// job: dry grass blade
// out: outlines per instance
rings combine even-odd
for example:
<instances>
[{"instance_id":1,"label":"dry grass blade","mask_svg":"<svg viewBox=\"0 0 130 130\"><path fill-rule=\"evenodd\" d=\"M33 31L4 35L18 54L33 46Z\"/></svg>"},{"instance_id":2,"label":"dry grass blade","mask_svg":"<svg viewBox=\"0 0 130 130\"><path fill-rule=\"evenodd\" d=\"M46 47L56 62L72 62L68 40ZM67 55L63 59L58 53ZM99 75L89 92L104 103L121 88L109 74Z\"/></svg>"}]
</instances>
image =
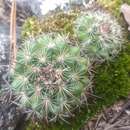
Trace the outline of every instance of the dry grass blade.
<instances>
[{"instance_id":1,"label":"dry grass blade","mask_svg":"<svg viewBox=\"0 0 130 130\"><path fill-rule=\"evenodd\" d=\"M16 57L17 50L16 47L17 49L16 44L16 0L13 0L12 3L11 9L10 22L10 62L11 68L15 68L15 65Z\"/></svg>"}]
</instances>

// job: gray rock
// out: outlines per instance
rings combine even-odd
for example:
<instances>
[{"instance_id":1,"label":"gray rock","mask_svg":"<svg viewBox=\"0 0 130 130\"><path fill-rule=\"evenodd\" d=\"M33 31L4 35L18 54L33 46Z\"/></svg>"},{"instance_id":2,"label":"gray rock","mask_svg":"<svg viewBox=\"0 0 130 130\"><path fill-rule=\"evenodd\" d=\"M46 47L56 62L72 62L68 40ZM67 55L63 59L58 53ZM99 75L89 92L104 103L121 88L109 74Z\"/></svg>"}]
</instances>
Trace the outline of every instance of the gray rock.
<instances>
[{"instance_id":1,"label":"gray rock","mask_svg":"<svg viewBox=\"0 0 130 130\"><path fill-rule=\"evenodd\" d=\"M90 1L96 1L94 0L16 0L17 2L17 6L20 7L16 9L20 9L20 8L24 10L27 10L28 8L29 11L24 11L26 12L30 12L30 11L34 14L33 15L39 16L46 15L49 11L53 11L58 8L60 8L62 10L68 10L70 7L70 5L83 5L81 4L85 3L85 7ZM5 0L7 3L13 0Z\"/></svg>"},{"instance_id":2,"label":"gray rock","mask_svg":"<svg viewBox=\"0 0 130 130\"><path fill-rule=\"evenodd\" d=\"M9 62L9 26L7 25L1 24L0 27L0 84L4 83L3 82L2 77L8 70Z\"/></svg>"},{"instance_id":3,"label":"gray rock","mask_svg":"<svg viewBox=\"0 0 130 130\"><path fill-rule=\"evenodd\" d=\"M0 85L3 84L4 84L3 77L8 71L9 69L9 63L10 53L9 55L10 51L10 42L9 31L10 33L9 29L9 25L8 24L0 23ZM17 41L20 41L20 29L17 25Z\"/></svg>"},{"instance_id":4,"label":"gray rock","mask_svg":"<svg viewBox=\"0 0 130 130\"><path fill-rule=\"evenodd\" d=\"M18 105L16 105L11 102L15 100L15 96L13 95L9 95L12 93L4 92L6 93L2 93L0 96L0 130L16 130L14 129L18 126L17 125L21 119L22 115L21 112L17 106Z\"/></svg>"},{"instance_id":5,"label":"gray rock","mask_svg":"<svg viewBox=\"0 0 130 130\"><path fill-rule=\"evenodd\" d=\"M17 0L17 11L16 9L17 13L16 11L17 17L16 18L18 27L19 26L20 26L24 23L25 19L26 19L31 16L36 14L34 13L33 13L31 8L29 2L26 2L30 0L23 1ZM4 0L4 2L3 3L4 12L3 10L4 14L4 17L6 17L7 20L5 21L8 21L9 24L10 17L9 19L11 10L11 4L10 0ZM32 3L31 0L30 3ZM0 0L2 1L3 1L3 0ZM6 18L2 18L4 19Z\"/></svg>"},{"instance_id":6,"label":"gray rock","mask_svg":"<svg viewBox=\"0 0 130 130\"><path fill-rule=\"evenodd\" d=\"M14 105L4 104L0 103L0 130L14 130L16 128L18 121L20 118L20 114L17 110L17 107Z\"/></svg>"},{"instance_id":7,"label":"gray rock","mask_svg":"<svg viewBox=\"0 0 130 130\"><path fill-rule=\"evenodd\" d=\"M128 29L130 32L130 5L126 4L123 4L121 7L121 11L123 14L126 21L128 25Z\"/></svg>"}]
</instances>

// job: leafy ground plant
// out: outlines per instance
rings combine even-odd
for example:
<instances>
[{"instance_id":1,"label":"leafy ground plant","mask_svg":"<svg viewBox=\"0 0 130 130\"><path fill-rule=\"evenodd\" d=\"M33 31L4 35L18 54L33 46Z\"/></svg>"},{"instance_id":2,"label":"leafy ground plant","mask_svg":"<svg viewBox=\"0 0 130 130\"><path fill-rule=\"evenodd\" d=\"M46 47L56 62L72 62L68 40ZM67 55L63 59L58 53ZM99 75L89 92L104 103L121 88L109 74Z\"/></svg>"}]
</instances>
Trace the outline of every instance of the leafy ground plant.
<instances>
[{"instance_id":1,"label":"leafy ground plant","mask_svg":"<svg viewBox=\"0 0 130 130\"><path fill-rule=\"evenodd\" d=\"M101 60L109 60L117 55L120 51L122 46L123 40L123 34L122 27L118 24L117 20L108 13L103 12L105 11L100 11L92 12L92 11L90 12L81 14L77 19L75 22L74 32L79 39L82 53L84 54L82 55L88 55L91 59L103 61Z\"/></svg>"},{"instance_id":2,"label":"leafy ground plant","mask_svg":"<svg viewBox=\"0 0 130 130\"><path fill-rule=\"evenodd\" d=\"M67 38L60 35L44 34L33 40L29 40L25 42L22 49L18 53L17 58L17 62L15 70L11 77L13 77L11 86L14 92L19 95L20 102L19 104L20 106L30 108L31 116L40 119L44 119L47 121L55 121L58 119L64 120L64 118L69 116L74 109L81 104L80 98L82 94L85 90L90 81L89 81L87 72L89 68L89 60L80 57L80 49L77 47L72 47L67 44Z\"/></svg>"}]
</instances>

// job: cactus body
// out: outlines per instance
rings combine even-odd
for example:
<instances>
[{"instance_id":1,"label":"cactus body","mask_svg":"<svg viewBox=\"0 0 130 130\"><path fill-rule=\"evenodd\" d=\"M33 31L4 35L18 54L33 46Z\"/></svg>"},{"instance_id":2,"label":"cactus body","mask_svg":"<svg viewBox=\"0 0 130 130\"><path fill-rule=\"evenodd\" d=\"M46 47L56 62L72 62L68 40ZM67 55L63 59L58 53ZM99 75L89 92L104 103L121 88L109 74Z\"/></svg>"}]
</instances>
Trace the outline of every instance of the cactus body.
<instances>
[{"instance_id":1,"label":"cactus body","mask_svg":"<svg viewBox=\"0 0 130 130\"><path fill-rule=\"evenodd\" d=\"M81 43L80 43L82 50L85 55L87 55L95 60L108 60L117 55L121 48L123 42L123 38L122 29L121 27L115 19L109 14L102 11L97 11L95 12L89 12L86 14L81 14L81 16L79 16L75 22L74 32L78 37Z\"/></svg>"},{"instance_id":2,"label":"cactus body","mask_svg":"<svg viewBox=\"0 0 130 130\"><path fill-rule=\"evenodd\" d=\"M13 74L12 85L12 89L19 95L20 101L20 105L26 107L31 108L33 114L34 114L39 118L44 118L48 120L51 120L59 118L63 118L64 116L68 116L73 109L80 104L80 97L87 84L89 83L88 74L87 76L88 66L89 62L85 59L80 56L80 49L76 47L72 47L67 44L67 40L61 36L53 37L49 35L42 35L32 41L27 41L24 45L22 49L18 52L16 68Z\"/></svg>"}]
</instances>

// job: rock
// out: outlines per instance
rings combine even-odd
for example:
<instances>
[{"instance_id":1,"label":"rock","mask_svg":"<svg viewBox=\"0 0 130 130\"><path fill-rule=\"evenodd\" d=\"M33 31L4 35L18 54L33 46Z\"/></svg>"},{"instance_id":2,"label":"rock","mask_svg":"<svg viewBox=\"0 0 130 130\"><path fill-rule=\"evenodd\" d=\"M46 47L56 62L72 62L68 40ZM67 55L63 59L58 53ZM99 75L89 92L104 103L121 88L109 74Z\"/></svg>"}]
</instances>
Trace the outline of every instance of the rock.
<instances>
[{"instance_id":1,"label":"rock","mask_svg":"<svg viewBox=\"0 0 130 130\"><path fill-rule=\"evenodd\" d=\"M18 122L20 115L18 111L17 113L17 107L15 105L3 104L0 103L0 130L14 130L15 129Z\"/></svg>"},{"instance_id":2,"label":"rock","mask_svg":"<svg viewBox=\"0 0 130 130\"><path fill-rule=\"evenodd\" d=\"M29 4L31 3L32 3L30 0L30 3L29 2L25 2L29 0L23 1L24 0L19 1L21 0L17 0L17 8L16 12L17 16L16 15L17 24L18 26L22 26L23 22L24 24L25 19L27 19L27 18L32 16L35 15L32 11L32 10ZM8 17L6 18L9 24L10 17L9 19L11 10L11 4L10 0L4 0L3 4L4 12L5 15L4 16Z\"/></svg>"},{"instance_id":3,"label":"rock","mask_svg":"<svg viewBox=\"0 0 130 130\"><path fill-rule=\"evenodd\" d=\"M74 5L80 5L84 4L86 7L88 3L92 1L92 2L96 0L32 0L34 1L30 0L16 0L17 2L18 9L17 7L18 11L20 8L26 12L26 13L31 11L34 14L32 15L40 16L38 17L45 15L50 11L53 11L58 8L62 10L67 10L69 9L71 4ZM7 4L8 3L12 1L13 0L5 0ZM26 11L26 10L30 10L28 11Z\"/></svg>"},{"instance_id":4,"label":"rock","mask_svg":"<svg viewBox=\"0 0 130 130\"><path fill-rule=\"evenodd\" d=\"M8 72L9 66L9 56L10 58L9 54L10 44L10 39L9 35L10 31L9 32L10 28L9 22L10 18L9 17L10 13L10 9L9 2L6 1L8 0L0 0L0 11L3 11L1 12L0 13L0 87L4 84L6 83L3 80L3 76ZM17 32L17 41L21 41L19 40L20 38L20 28L22 27L18 26L22 24L21 23L18 19L17 24L16 30ZM18 14L22 14L19 12L19 13L17 12Z\"/></svg>"},{"instance_id":5,"label":"rock","mask_svg":"<svg viewBox=\"0 0 130 130\"><path fill-rule=\"evenodd\" d=\"M64 6L70 1L68 0L52 0L54 1L50 0L32 0L34 1L30 0L16 0L17 4L17 8L18 10L20 9L24 10L25 9L31 10L32 13L33 11L33 15L35 15L39 17L46 14L50 11L54 10L59 7L64 8ZM13 0L5 0L8 5L10 5L10 2Z\"/></svg>"},{"instance_id":6,"label":"rock","mask_svg":"<svg viewBox=\"0 0 130 130\"><path fill-rule=\"evenodd\" d=\"M0 27L0 84L3 84L2 76L8 71L9 61L9 26L7 25L1 24Z\"/></svg>"},{"instance_id":7,"label":"rock","mask_svg":"<svg viewBox=\"0 0 130 130\"><path fill-rule=\"evenodd\" d=\"M17 125L21 119L22 118L22 114L18 107L16 107L18 106L12 103L12 102L15 98L14 96L10 95L12 93L8 93L8 92L6 93L2 93L0 96L0 130L16 130L14 129L18 126Z\"/></svg>"},{"instance_id":8,"label":"rock","mask_svg":"<svg viewBox=\"0 0 130 130\"><path fill-rule=\"evenodd\" d=\"M10 44L9 31L10 33L9 29L9 25L7 24L1 23L0 21L0 86L5 83L3 79L3 76L8 72L9 68L9 63L10 53L9 55L10 51ZM17 25L17 41L20 41L20 29Z\"/></svg>"},{"instance_id":9,"label":"rock","mask_svg":"<svg viewBox=\"0 0 130 130\"><path fill-rule=\"evenodd\" d=\"M0 24L0 86L4 84L5 82L3 80L3 75L5 75L7 73L9 65L9 26L7 24L1 23ZM1 92L0 94L0 130L13 130L16 124L15 119L17 122L17 119L16 106L12 104L9 103L11 102L2 102L4 101L4 94L1 95ZM2 98L3 100L1 100ZM14 123L15 121L15 125Z\"/></svg>"},{"instance_id":10,"label":"rock","mask_svg":"<svg viewBox=\"0 0 130 130\"><path fill-rule=\"evenodd\" d=\"M128 25L128 29L130 32L130 6L127 4L123 4L121 7L121 11L123 14L126 21Z\"/></svg>"}]
</instances>

